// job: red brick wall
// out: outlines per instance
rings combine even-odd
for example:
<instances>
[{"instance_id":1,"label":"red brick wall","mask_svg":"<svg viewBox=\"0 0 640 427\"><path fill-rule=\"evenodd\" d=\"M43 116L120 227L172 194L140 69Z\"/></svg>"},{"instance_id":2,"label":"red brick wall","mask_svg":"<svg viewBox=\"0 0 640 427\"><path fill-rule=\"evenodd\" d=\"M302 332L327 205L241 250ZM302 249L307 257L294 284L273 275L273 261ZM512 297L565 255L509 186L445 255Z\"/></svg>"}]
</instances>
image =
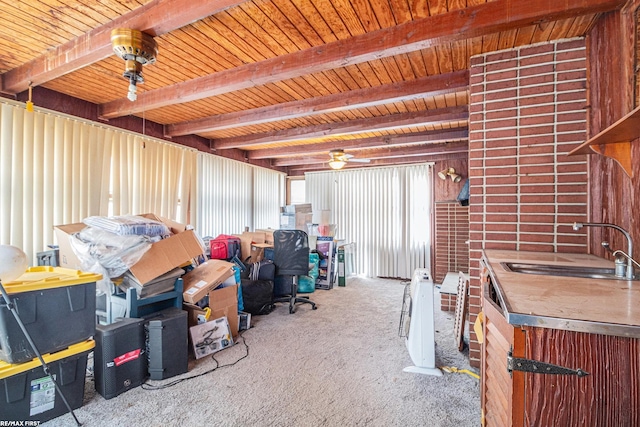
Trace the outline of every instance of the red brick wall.
<instances>
[{"instance_id":1,"label":"red brick wall","mask_svg":"<svg viewBox=\"0 0 640 427\"><path fill-rule=\"evenodd\" d=\"M468 273L469 269L469 247L467 243L469 236L469 211L468 206L462 206L457 202L435 202L436 220L435 255L435 268L434 279L436 283L441 283L448 272L463 272Z\"/></svg>"},{"instance_id":2,"label":"red brick wall","mask_svg":"<svg viewBox=\"0 0 640 427\"><path fill-rule=\"evenodd\" d=\"M567 152L586 140L586 55L584 39L572 39L486 54L471 58L470 83L470 149L469 153L470 197L470 280L469 321L473 325L480 310L479 261L483 248L563 252L586 252L586 234L573 232L571 224L576 221L586 221L588 204L586 155L566 157ZM471 327L470 362L478 368L480 360L480 346Z\"/></svg>"},{"instance_id":3,"label":"red brick wall","mask_svg":"<svg viewBox=\"0 0 640 427\"><path fill-rule=\"evenodd\" d=\"M453 294L441 293L440 296L441 307L441 311L450 311L455 312L456 308L457 294Z\"/></svg>"}]
</instances>

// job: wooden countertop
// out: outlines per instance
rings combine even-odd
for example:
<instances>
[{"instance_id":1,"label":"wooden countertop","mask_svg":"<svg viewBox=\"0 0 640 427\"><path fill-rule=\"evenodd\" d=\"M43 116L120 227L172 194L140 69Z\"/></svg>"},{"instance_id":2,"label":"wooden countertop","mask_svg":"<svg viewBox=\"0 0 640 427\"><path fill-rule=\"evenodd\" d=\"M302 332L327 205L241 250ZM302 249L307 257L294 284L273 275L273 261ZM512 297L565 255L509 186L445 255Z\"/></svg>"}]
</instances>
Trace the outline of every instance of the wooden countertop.
<instances>
[{"instance_id":1,"label":"wooden countertop","mask_svg":"<svg viewBox=\"0 0 640 427\"><path fill-rule=\"evenodd\" d=\"M580 267L581 266L613 268L613 262L592 255L499 250L486 249L483 257L487 264L508 322L515 325L525 325L640 338L640 281L566 277L521 273L508 271L499 263L512 262Z\"/></svg>"}]
</instances>

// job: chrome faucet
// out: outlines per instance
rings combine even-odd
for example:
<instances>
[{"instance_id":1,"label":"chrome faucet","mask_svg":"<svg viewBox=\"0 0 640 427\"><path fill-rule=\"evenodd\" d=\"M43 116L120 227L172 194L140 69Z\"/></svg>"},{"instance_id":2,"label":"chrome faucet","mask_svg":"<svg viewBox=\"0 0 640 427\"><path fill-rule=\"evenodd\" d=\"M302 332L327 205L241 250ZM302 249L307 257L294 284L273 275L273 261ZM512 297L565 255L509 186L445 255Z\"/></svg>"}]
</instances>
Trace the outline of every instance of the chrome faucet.
<instances>
[{"instance_id":1,"label":"chrome faucet","mask_svg":"<svg viewBox=\"0 0 640 427\"><path fill-rule=\"evenodd\" d=\"M630 234L624 229L614 224L604 223L581 223L575 222L573 225L573 229L577 231L583 227L587 226L594 227L606 227L613 228L623 233L627 240L628 245L627 254L622 251L615 251L614 254L619 254L623 255L627 259L626 274L626 278L630 280L634 278L634 265L635 261L633 259L633 242Z\"/></svg>"}]
</instances>

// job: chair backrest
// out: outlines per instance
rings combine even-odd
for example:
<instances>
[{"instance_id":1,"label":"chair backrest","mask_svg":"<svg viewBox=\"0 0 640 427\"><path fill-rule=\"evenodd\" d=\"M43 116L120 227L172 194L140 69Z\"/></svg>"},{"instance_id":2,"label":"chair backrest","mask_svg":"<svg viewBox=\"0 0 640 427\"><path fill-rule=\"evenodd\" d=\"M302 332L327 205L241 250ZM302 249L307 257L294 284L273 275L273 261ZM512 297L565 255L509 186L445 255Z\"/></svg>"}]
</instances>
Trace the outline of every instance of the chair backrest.
<instances>
[{"instance_id":1,"label":"chair backrest","mask_svg":"<svg viewBox=\"0 0 640 427\"><path fill-rule=\"evenodd\" d=\"M275 230L273 234L274 238L274 263L276 266L276 275L307 275L309 271L309 246L307 233L300 230Z\"/></svg>"}]
</instances>

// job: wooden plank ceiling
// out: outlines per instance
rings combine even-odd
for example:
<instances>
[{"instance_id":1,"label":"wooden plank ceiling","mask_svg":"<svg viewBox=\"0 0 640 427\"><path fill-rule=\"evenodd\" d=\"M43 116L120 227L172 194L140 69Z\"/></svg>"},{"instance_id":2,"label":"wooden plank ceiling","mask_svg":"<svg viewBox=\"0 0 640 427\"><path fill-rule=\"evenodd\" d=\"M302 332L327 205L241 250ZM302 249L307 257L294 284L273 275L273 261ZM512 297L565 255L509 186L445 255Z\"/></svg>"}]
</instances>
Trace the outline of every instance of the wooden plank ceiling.
<instances>
[{"instance_id":1,"label":"wooden plank ceiling","mask_svg":"<svg viewBox=\"0 0 640 427\"><path fill-rule=\"evenodd\" d=\"M623 6L623 0L349 0L100 0L0 0L0 75L3 96L23 96L29 85L40 86L99 105L99 115L105 119L134 115L164 125L165 136L197 135L209 140L212 152L223 156L231 150L242 150L248 160L267 159L273 167L297 176L307 171L328 169L329 150L341 149L357 158L371 158L370 164L349 162L346 167L413 163L467 157L469 62L472 55L585 34L600 14ZM153 36L158 46L157 62L143 66L144 84L139 85L137 101L126 99L128 82L122 76L125 62L113 54L109 33L115 28L133 28Z\"/></svg>"}]
</instances>

